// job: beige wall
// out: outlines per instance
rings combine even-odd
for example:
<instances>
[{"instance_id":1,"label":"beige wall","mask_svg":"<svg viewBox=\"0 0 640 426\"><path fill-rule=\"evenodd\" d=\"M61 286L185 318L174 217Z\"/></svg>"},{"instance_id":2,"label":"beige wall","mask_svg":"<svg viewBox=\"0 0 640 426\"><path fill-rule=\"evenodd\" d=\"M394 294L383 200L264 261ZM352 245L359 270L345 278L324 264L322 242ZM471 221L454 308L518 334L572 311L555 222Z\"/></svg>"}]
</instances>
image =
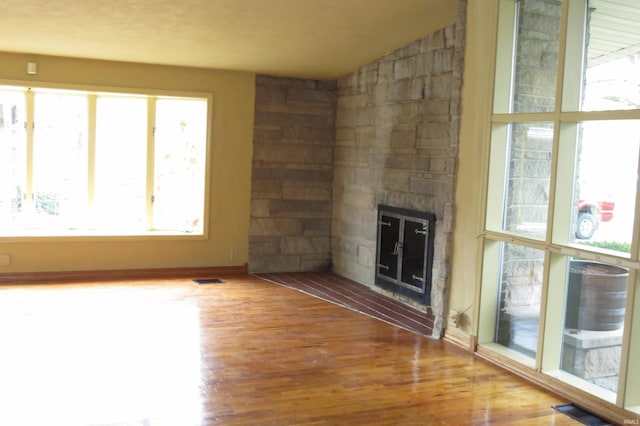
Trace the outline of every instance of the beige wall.
<instances>
[{"instance_id":1,"label":"beige wall","mask_svg":"<svg viewBox=\"0 0 640 426\"><path fill-rule=\"evenodd\" d=\"M33 242L12 242L0 239L0 253L11 254L11 266L0 266L0 273L55 271L228 266L245 265L248 259L248 241L250 189L255 87L255 74L247 73L169 67L14 54L0 52L0 83L10 81L18 83L32 81L61 84L73 84L146 89L203 92L213 95L212 154L209 229L209 239L123 239L74 241L60 239L40 240ZM37 62L38 74L32 77L26 73L27 62Z\"/></svg>"},{"instance_id":2,"label":"beige wall","mask_svg":"<svg viewBox=\"0 0 640 426\"><path fill-rule=\"evenodd\" d=\"M0 253L11 253L12 266L0 266L0 273L6 272L216 266L246 264L248 256L249 201L254 109L254 74L244 73L150 66L0 53L0 80L38 81L171 90L206 91L214 94L212 190L211 194L210 239L199 241L156 240L152 241L115 241L8 243L0 240ZM482 228L484 193L484 184L479 178L484 172L485 145L492 73L493 41L495 37L497 0L468 0L465 66L462 94L461 128L455 203L455 219L450 296L450 306L460 310L474 304L467 314L461 328L452 330L457 333L475 334L476 290L480 270L479 233ZM27 61L38 62L38 73L35 77L26 75ZM231 261L231 251L235 251L235 258Z\"/></svg>"},{"instance_id":3,"label":"beige wall","mask_svg":"<svg viewBox=\"0 0 640 426\"><path fill-rule=\"evenodd\" d=\"M468 0L467 14L465 64L462 93L460 140L456 186L454 239L452 261L452 270L449 305L452 310L462 310L472 306L465 314L460 328L447 330L447 332L476 335L476 326L477 303L481 256L479 235L482 231L486 184L484 179L488 149L487 143L489 131L488 121L491 108L495 36L496 32L498 0Z\"/></svg>"}]
</instances>

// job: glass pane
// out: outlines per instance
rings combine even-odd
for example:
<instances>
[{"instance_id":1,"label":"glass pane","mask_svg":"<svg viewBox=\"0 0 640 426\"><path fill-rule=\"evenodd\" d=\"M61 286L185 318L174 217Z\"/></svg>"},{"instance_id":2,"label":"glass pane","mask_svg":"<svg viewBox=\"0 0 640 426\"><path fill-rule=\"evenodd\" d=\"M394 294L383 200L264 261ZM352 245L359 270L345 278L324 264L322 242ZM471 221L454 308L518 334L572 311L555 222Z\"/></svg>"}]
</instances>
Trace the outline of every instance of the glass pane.
<instances>
[{"instance_id":1,"label":"glass pane","mask_svg":"<svg viewBox=\"0 0 640 426\"><path fill-rule=\"evenodd\" d=\"M202 233L203 226L206 152L207 101L195 100L157 100L156 107L155 159L153 226L157 229L168 229Z\"/></svg>"},{"instance_id":2,"label":"glass pane","mask_svg":"<svg viewBox=\"0 0 640 426\"><path fill-rule=\"evenodd\" d=\"M640 108L640 30L640 3L626 0L589 0L588 5L588 31L586 47L586 66L583 101L581 110L623 110Z\"/></svg>"},{"instance_id":3,"label":"glass pane","mask_svg":"<svg viewBox=\"0 0 640 426\"><path fill-rule=\"evenodd\" d=\"M543 275L544 251L507 243L502 243L501 281L499 288L499 301L496 330L496 342L533 358L537 352L538 329Z\"/></svg>"},{"instance_id":4,"label":"glass pane","mask_svg":"<svg viewBox=\"0 0 640 426\"><path fill-rule=\"evenodd\" d=\"M583 244L621 252L629 253L632 236L635 211L636 186L638 175L638 160L640 145L640 120L626 120L624 121L589 121L578 124L578 137L577 170L574 187L575 208L573 216L575 233L572 237L574 241Z\"/></svg>"},{"instance_id":5,"label":"glass pane","mask_svg":"<svg viewBox=\"0 0 640 426\"><path fill-rule=\"evenodd\" d=\"M147 124L147 104L146 99L98 97L97 102L96 153L94 207L98 221L95 225L100 228L110 228L122 231L132 227L138 230L146 228L145 202L146 186Z\"/></svg>"},{"instance_id":6,"label":"glass pane","mask_svg":"<svg viewBox=\"0 0 640 426\"><path fill-rule=\"evenodd\" d=\"M501 67L514 67L510 81L501 76L499 69L496 84L496 97L510 96L508 111L499 111L508 105L498 99L496 105L497 113L508 113L549 112L554 110L555 104L557 71L560 33L561 2L552 2L540 0L521 0L516 3L515 17L516 21L516 28L504 26L499 36L501 40L514 40L513 56L509 58L502 56L508 53L503 49L498 51L498 61ZM515 31L515 37L511 32Z\"/></svg>"},{"instance_id":7,"label":"glass pane","mask_svg":"<svg viewBox=\"0 0 640 426\"><path fill-rule=\"evenodd\" d=\"M627 291L628 269L617 266L578 259L570 259L568 267L566 305L561 364L561 369L567 372L613 392L617 392Z\"/></svg>"},{"instance_id":8,"label":"glass pane","mask_svg":"<svg viewBox=\"0 0 640 426\"><path fill-rule=\"evenodd\" d=\"M33 176L34 224L41 228L54 229L70 229L77 228L86 216L87 196L87 105L86 96L53 93L35 93L35 121L33 163Z\"/></svg>"},{"instance_id":9,"label":"glass pane","mask_svg":"<svg viewBox=\"0 0 640 426\"><path fill-rule=\"evenodd\" d=\"M546 231L552 146L553 128L552 123L524 123L511 125L509 133L509 148L506 192L504 209L505 213L503 230L521 234L530 238L544 239Z\"/></svg>"},{"instance_id":10,"label":"glass pane","mask_svg":"<svg viewBox=\"0 0 640 426\"><path fill-rule=\"evenodd\" d=\"M24 210L23 200L26 188L26 138L24 127L26 121L25 114L25 97L22 92L0 91L0 230L3 234L10 233L12 229Z\"/></svg>"}]
</instances>

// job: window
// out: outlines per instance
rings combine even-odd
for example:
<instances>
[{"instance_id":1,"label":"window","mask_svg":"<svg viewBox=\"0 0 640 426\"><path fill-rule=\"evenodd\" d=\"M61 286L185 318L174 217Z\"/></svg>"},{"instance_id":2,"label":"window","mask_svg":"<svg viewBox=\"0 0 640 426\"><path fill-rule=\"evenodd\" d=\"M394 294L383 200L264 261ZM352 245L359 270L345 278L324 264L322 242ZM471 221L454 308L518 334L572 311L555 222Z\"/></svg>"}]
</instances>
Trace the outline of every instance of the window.
<instances>
[{"instance_id":1,"label":"window","mask_svg":"<svg viewBox=\"0 0 640 426\"><path fill-rule=\"evenodd\" d=\"M208 98L155 96L104 92L90 92L36 88L1 87L0 92L0 237L42 236L141 235L204 235Z\"/></svg>"},{"instance_id":2,"label":"window","mask_svg":"<svg viewBox=\"0 0 640 426\"><path fill-rule=\"evenodd\" d=\"M636 206L640 204L637 188L640 147L640 3L622 0L501 0L491 132L479 331L478 338L481 346L624 408L640 412L640 336L629 331L640 326L640 306L638 286L640 231Z\"/></svg>"}]
</instances>

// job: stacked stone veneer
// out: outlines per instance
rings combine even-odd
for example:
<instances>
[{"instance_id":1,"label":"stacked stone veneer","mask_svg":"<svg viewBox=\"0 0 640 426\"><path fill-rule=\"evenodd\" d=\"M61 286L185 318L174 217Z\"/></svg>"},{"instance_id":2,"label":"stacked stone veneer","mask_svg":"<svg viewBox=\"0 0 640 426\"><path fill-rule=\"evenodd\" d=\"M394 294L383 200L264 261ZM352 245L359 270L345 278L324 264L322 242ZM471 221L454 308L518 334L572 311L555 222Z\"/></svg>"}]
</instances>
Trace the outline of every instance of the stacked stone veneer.
<instances>
[{"instance_id":1,"label":"stacked stone veneer","mask_svg":"<svg viewBox=\"0 0 640 426\"><path fill-rule=\"evenodd\" d=\"M331 230L333 161L335 138L336 82L257 76L254 134L254 155L253 159L249 259L249 269L253 272L288 272L328 270L331 260Z\"/></svg>"},{"instance_id":2,"label":"stacked stone veneer","mask_svg":"<svg viewBox=\"0 0 640 426\"><path fill-rule=\"evenodd\" d=\"M378 204L430 212L436 215L431 301L435 317L434 336L440 336L443 330L450 271L450 254L452 241L456 161L458 150L459 108L463 58L465 1L461 3L458 22L394 52L338 81L338 107L336 123L336 144L333 195L332 259L334 272L373 287L375 270L377 209Z\"/></svg>"},{"instance_id":3,"label":"stacked stone veneer","mask_svg":"<svg viewBox=\"0 0 640 426\"><path fill-rule=\"evenodd\" d=\"M514 112L525 113L536 113L553 111L555 104L557 68L559 51L561 2L557 0L521 0L518 4L518 17L517 58L512 106ZM512 135L509 167L510 171L508 186L507 230L528 234L535 237L544 237L544 229L540 225L546 223L549 197L549 188L553 129L551 123L524 123L512 126Z\"/></svg>"},{"instance_id":4,"label":"stacked stone veneer","mask_svg":"<svg viewBox=\"0 0 640 426\"><path fill-rule=\"evenodd\" d=\"M542 112L548 112L553 111L555 102L557 69L560 40L560 22L562 6L560 0L520 0L518 6L518 14L519 22L518 29L517 60L514 87L513 112L519 113Z\"/></svg>"},{"instance_id":5,"label":"stacked stone veneer","mask_svg":"<svg viewBox=\"0 0 640 426\"><path fill-rule=\"evenodd\" d=\"M618 378L620 367L623 328L611 331L566 330L563 337L562 369L568 372L613 392L617 392L618 386Z\"/></svg>"},{"instance_id":6,"label":"stacked stone veneer","mask_svg":"<svg viewBox=\"0 0 640 426\"><path fill-rule=\"evenodd\" d=\"M517 54L512 105L513 111L523 113L537 113L553 111L555 104L557 68L559 51L561 2L557 0L521 0L518 4ZM550 185L553 128L551 124L535 122L514 124L511 129L505 230L536 238L545 238ZM537 327L541 298L544 251L525 248L516 244L504 244L498 325L498 341L507 346L517 345L534 354L537 346ZM523 340L532 345L522 345Z\"/></svg>"}]
</instances>

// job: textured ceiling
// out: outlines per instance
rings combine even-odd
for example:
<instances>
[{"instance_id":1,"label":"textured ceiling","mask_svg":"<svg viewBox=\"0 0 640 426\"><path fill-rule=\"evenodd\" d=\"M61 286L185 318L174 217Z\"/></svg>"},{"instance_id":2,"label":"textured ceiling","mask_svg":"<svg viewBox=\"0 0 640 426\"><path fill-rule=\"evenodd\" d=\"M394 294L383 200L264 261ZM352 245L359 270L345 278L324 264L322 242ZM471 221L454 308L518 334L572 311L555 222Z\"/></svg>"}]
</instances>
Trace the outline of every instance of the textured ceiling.
<instances>
[{"instance_id":1,"label":"textured ceiling","mask_svg":"<svg viewBox=\"0 0 640 426\"><path fill-rule=\"evenodd\" d=\"M240 70L279 75L320 78L336 78L455 21L458 1L454 0L109 0L66 0L62 1L20 0L0 2L0 51L196 67Z\"/></svg>"}]
</instances>

